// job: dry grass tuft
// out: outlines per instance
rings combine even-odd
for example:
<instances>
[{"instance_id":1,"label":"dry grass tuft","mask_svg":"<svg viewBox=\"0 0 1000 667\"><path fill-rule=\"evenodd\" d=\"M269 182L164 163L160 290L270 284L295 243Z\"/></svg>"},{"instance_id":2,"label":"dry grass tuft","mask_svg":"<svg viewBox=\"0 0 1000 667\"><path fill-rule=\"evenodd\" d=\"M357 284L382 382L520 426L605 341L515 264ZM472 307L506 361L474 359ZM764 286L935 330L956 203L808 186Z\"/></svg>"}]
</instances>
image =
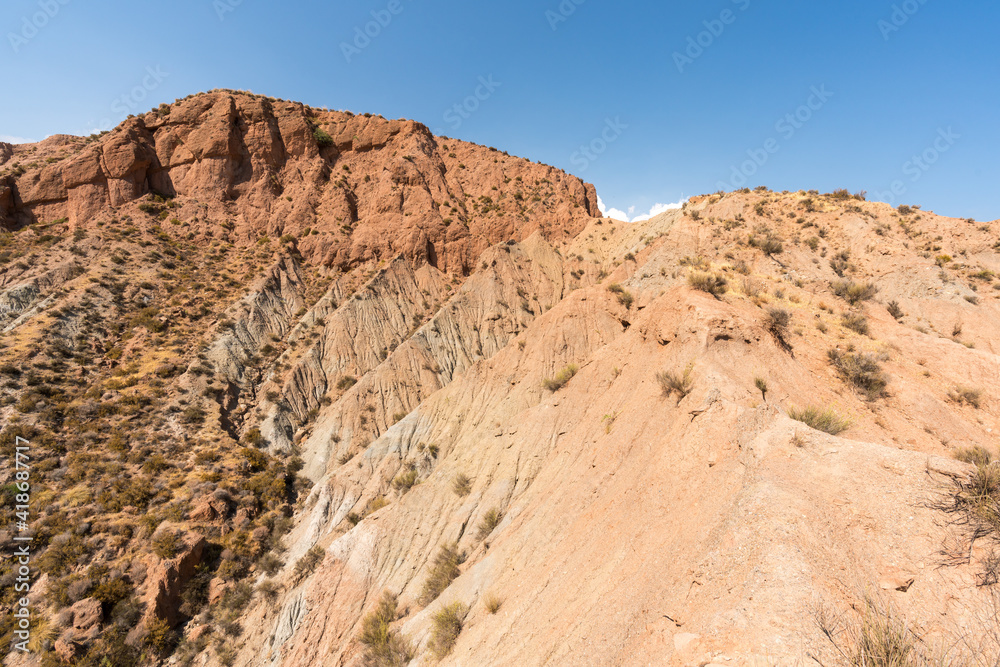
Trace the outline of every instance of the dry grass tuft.
<instances>
[{"instance_id":1,"label":"dry grass tuft","mask_svg":"<svg viewBox=\"0 0 1000 667\"><path fill-rule=\"evenodd\" d=\"M792 408L788 413L791 418L805 424L814 429L833 435L837 435L849 429L852 424L850 420L841 416L831 408L819 408L812 405L802 409Z\"/></svg>"},{"instance_id":2,"label":"dry grass tuft","mask_svg":"<svg viewBox=\"0 0 1000 667\"><path fill-rule=\"evenodd\" d=\"M567 384L576 374L579 369L578 365L570 364L562 369L554 378L548 378L543 381L543 387L548 390L553 392L557 391Z\"/></svg>"},{"instance_id":3,"label":"dry grass tuft","mask_svg":"<svg viewBox=\"0 0 1000 667\"><path fill-rule=\"evenodd\" d=\"M962 448L958 450L954 453L954 458L963 462L980 466L985 466L990 464L993 459L993 453L988 449L980 445L973 445L972 447Z\"/></svg>"},{"instance_id":4,"label":"dry grass tuft","mask_svg":"<svg viewBox=\"0 0 1000 667\"><path fill-rule=\"evenodd\" d=\"M486 512L478 526L477 533L477 540L485 540L496 528L501 522L503 518L503 512L498 508L492 508Z\"/></svg>"},{"instance_id":5,"label":"dry grass tuft","mask_svg":"<svg viewBox=\"0 0 1000 667\"><path fill-rule=\"evenodd\" d=\"M502 599L495 594L490 593L483 600L483 604L488 613L492 615L498 612L502 605Z\"/></svg>"},{"instance_id":6,"label":"dry grass tuft","mask_svg":"<svg viewBox=\"0 0 1000 667\"><path fill-rule=\"evenodd\" d=\"M688 395L693 387L693 381L692 374L694 365L692 361L681 374L670 371L664 371L656 373L656 378L661 387L663 396L666 397L676 392L679 396L678 402Z\"/></svg>"},{"instance_id":7,"label":"dry grass tuft","mask_svg":"<svg viewBox=\"0 0 1000 667\"><path fill-rule=\"evenodd\" d=\"M463 497L469 494L471 490L471 485L472 479L463 473L459 473L454 479L452 484L452 488L455 494L460 497Z\"/></svg>"},{"instance_id":8,"label":"dry grass tuft","mask_svg":"<svg viewBox=\"0 0 1000 667\"><path fill-rule=\"evenodd\" d=\"M981 407L982 401L982 390L974 388L960 386L953 389L949 392L949 399L956 403L968 405L977 409Z\"/></svg>"}]
</instances>

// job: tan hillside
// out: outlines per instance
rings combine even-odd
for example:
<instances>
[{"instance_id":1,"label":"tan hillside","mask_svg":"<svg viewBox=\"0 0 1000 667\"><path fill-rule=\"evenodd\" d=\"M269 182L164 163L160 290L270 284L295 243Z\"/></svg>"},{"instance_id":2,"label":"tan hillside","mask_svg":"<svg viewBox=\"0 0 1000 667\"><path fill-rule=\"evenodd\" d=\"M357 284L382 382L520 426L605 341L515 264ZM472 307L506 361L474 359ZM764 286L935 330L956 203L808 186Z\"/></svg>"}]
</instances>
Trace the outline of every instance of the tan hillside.
<instances>
[{"instance_id":1,"label":"tan hillside","mask_svg":"<svg viewBox=\"0 0 1000 667\"><path fill-rule=\"evenodd\" d=\"M243 94L216 92L177 102L91 140L63 137L0 151L6 182L0 297L3 448L9 455L16 435L30 438L35 461L32 503L37 654L8 656L6 664L377 665L850 665L887 613L913 664L993 664L1000 634L994 599L1000 470L994 465L1000 425L1000 224L954 219L837 194L750 191L694 198L684 208L635 224L598 218L594 188L556 170L429 133L420 124L328 112ZM3 525L12 525L14 501L7 473Z\"/></svg>"}]
</instances>

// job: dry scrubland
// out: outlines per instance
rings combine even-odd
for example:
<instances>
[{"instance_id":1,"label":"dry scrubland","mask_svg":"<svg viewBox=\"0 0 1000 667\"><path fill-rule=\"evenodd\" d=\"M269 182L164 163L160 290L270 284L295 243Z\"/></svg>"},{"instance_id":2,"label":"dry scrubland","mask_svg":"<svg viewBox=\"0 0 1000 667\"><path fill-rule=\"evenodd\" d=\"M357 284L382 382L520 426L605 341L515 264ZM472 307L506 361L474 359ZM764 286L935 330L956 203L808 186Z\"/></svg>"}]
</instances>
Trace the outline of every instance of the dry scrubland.
<instances>
[{"instance_id":1,"label":"dry scrubland","mask_svg":"<svg viewBox=\"0 0 1000 667\"><path fill-rule=\"evenodd\" d=\"M557 170L427 132L417 123L327 111L252 95L221 91L180 100L90 139L62 137L0 151L0 398L5 458L19 435L33 443L34 657L9 656L6 664L404 665L822 664L827 665L995 664L1000 626L995 588L1000 575L1000 442L1000 223L953 219L907 207L895 209L846 193L745 191L694 198L683 208L634 225L598 217L594 188ZM11 550L15 490L5 466L0 541ZM11 561L3 562L3 609L15 602Z\"/></svg>"}]
</instances>

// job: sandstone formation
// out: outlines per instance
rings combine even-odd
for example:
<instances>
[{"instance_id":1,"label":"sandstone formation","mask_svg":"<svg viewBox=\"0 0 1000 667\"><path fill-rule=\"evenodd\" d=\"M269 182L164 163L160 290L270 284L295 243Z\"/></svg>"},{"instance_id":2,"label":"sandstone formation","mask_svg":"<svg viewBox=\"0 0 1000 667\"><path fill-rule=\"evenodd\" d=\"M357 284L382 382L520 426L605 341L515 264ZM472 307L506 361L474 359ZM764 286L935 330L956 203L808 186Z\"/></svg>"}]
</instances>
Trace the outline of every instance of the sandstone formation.
<instances>
[{"instance_id":1,"label":"sandstone formation","mask_svg":"<svg viewBox=\"0 0 1000 667\"><path fill-rule=\"evenodd\" d=\"M153 665L740 665L857 664L858 629L887 614L918 657L945 651L954 665L998 657L994 588L1000 575L1000 476L996 462L1000 416L1000 223L955 219L838 193L749 191L696 197L682 209L633 224L598 217L594 188L557 170L427 132L421 124L325 111L253 95L220 91L163 106L95 139L56 136L34 145L0 146L0 378L4 452L20 437L31 441L45 503L33 517L40 617L52 620L42 654L8 656L6 664Z\"/></svg>"}]
</instances>

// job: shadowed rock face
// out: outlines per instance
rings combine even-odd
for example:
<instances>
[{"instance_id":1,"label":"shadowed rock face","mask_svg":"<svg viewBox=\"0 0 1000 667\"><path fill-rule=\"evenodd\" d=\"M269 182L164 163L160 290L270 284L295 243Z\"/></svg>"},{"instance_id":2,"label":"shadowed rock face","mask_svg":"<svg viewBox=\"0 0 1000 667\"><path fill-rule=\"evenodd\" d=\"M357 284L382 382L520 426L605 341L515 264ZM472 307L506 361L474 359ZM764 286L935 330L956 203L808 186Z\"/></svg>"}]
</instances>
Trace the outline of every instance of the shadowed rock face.
<instances>
[{"instance_id":1,"label":"shadowed rock face","mask_svg":"<svg viewBox=\"0 0 1000 667\"><path fill-rule=\"evenodd\" d=\"M430 136L421 124L322 111L244 94L211 92L137 118L95 141L56 136L31 146L0 147L1 211L11 232L0 235L0 376L3 448L20 436L32 442L37 487L52 495L32 519L48 593L32 601L56 626L54 649L67 658L134 666L173 627L184 639L176 655L206 665L366 665L373 649L359 641L365 619L387 590L400 601L391 630L411 643L414 665L431 665L435 614L452 602L469 608L446 665L604 665L803 664L810 655L831 666L843 657L815 623L822 606L853 623L871 593L900 612L927 647L988 645L992 598L983 584L1000 543L989 531L976 537L940 508L949 488L976 469L954 457L975 447L995 452L999 443L1000 224L961 220L833 195L755 191L693 198L685 208L632 224L594 217L594 189L567 175L477 146ZM465 555L438 597L427 603L436 557L449 544Z\"/></svg>"}]
</instances>

